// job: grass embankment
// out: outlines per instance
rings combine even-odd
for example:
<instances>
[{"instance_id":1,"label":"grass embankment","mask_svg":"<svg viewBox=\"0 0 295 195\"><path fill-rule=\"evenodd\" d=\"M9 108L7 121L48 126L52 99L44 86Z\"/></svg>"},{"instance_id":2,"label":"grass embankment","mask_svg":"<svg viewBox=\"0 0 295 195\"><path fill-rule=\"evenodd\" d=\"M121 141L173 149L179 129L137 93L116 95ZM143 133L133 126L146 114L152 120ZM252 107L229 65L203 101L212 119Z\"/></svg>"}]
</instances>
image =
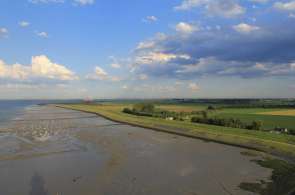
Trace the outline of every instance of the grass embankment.
<instances>
[{"instance_id":1,"label":"grass embankment","mask_svg":"<svg viewBox=\"0 0 295 195\"><path fill-rule=\"evenodd\" d=\"M246 182L240 183L239 187L244 190L249 191L260 194L261 195L294 195L295 191L295 165L278 159L271 158L266 155L263 156L263 158L258 160L252 160L261 166L267 168L272 169L272 175L270 179L271 180L265 181L263 180L252 183ZM256 154L250 151L248 154L243 153L245 154L243 155L254 155ZM260 153L259 156L261 155Z\"/></svg>"},{"instance_id":2,"label":"grass embankment","mask_svg":"<svg viewBox=\"0 0 295 195\"><path fill-rule=\"evenodd\" d=\"M132 105L120 104L103 104L97 105L75 104L59 105L60 107L94 113L115 121L153 129L155 130L167 132L189 136L232 145L244 147L282 156L294 160L295 158L295 136L292 136L284 134L276 134L260 131L252 131L248 130L225 127L202 124L194 124L187 121L169 121L164 119L138 116L123 113L122 109Z\"/></svg>"}]
</instances>

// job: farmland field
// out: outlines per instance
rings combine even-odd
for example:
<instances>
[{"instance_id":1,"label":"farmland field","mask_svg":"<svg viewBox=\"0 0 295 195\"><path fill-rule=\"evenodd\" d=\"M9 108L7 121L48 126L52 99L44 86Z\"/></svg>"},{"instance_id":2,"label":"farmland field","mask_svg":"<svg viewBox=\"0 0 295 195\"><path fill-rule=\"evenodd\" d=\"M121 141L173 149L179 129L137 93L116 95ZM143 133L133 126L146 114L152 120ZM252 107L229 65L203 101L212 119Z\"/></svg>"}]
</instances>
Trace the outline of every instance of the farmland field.
<instances>
[{"instance_id":1,"label":"farmland field","mask_svg":"<svg viewBox=\"0 0 295 195\"><path fill-rule=\"evenodd\" d=\"M288 109L273 109L253 108L227 108L219 110L210 113L211 118L212 117L227 118L231 118L240 119L241 121L249 123L255 120L257 121L261 121L263 129L267 130L271 130L275 128L276 127L282 127L286 128L293 129L295 128L295 115L290 115L293 113ZM292 110L294 113L295 114L295 111Z\"/></svg>"},{"instance_id":2,"label":"farmland field","mask_svg":"<svg viewBox=\"0 0 295 195\"><path fill-rule=\"evenodd\" d=\"M187 112L198 111L206 109L206 106L198 105L171 105L173 104L169 105L166 105L162 104L161 106L161 104L156 107L163 110L165 110L177 112Z\"/></svg>"},{"instance_id":3,"label":"farmland field","mask_svg":"<svg viewBox=\"0 0 295 195\"><path fill-rule=\"evenodd\" d=\"M295 109L291 109L293 110L287 110L271 111L259 113L258 114L266 115L281 116L295 116Z\"/></svg>"}]
</instances>

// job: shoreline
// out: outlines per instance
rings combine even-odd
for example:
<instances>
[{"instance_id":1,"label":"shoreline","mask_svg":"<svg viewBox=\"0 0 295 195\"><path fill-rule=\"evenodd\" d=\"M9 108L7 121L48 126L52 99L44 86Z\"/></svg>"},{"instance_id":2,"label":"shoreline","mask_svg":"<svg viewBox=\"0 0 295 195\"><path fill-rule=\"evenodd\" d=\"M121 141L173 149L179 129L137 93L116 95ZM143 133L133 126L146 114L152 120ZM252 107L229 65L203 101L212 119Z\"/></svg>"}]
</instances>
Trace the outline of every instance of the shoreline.
<instances>
[{"instance_id":1,"label":"shoreline","mask_svg":"<svg viewBox=\"0 0 295 195\"><path fill-rule=\"evenodd\" d=\"M190 130L189 129L181 130L173 130L172 128L166 127L158 127L141 124L125 121L112 117L93 111L85 110L77 108L69 107L66 105L58 105L56 104L53 106L65 109L79 111L87 113L94 114L98 116L114 122L117 122L123 124L130 125L130 126L143 128L154 131L166 133L195 139L222 144L246 149L265 153L282 159L291 163L295 164L295 155L287 154L280 150L272 147L263 145L259 145L256 143L250 143L254 145L252 146L248 145L245 143L232 143L228 141L221 140L220 135L213 135L216 139L208 137L209 136L203 135L205 136L198 135L195 133L189 132ZM233 136L237 138L239 137L237 136ZM285 144L280 142L279 142L281 144ZM220 140L217 139L220 138Z\"/></svg>"}]
</instances>

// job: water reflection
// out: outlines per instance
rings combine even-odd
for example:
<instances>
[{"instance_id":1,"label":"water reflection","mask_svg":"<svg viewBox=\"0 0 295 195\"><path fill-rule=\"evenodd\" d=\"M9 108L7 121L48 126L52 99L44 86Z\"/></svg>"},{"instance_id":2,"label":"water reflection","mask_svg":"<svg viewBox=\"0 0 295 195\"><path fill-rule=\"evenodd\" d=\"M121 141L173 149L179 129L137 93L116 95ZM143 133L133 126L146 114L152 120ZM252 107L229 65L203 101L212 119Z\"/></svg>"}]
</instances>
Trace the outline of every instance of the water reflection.
<instances>
[{"instance_id":1,"label":"water reflection","mask_svg":"<svg viewBox=\"0 0 295 195\"><path fill-rule=\"evenodd\" d=\"M45 183L43 177L39 175L37 174L39 173L36 173L32 176L31 181L31 188L30 195L48 195L48 192L45 187Z\"/></svg>"}]
</instances>

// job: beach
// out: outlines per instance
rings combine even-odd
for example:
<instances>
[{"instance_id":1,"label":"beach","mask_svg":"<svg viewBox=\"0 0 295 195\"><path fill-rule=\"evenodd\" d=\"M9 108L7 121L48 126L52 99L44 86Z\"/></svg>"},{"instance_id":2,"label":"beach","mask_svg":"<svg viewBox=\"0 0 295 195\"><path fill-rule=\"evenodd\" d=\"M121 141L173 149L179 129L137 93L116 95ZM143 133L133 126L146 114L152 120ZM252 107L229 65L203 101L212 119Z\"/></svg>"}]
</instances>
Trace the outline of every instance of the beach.
<instances>
[{"instance_id":1,"label":"beach","mask_svg":"<svg viewBox=\"0 0 295 195\"><path fill-rule=\"evenodd\" d=\"M262 180L268 181L273 170L258 165L252 160L262 158L258 156L243 155L246 149L185 137L163 133L119 123L105 119L93 114L59 108L52 106L33 106L21 113L5 127L1 127L0 142L0 194L11 195L19 194L38 195L57 194L61 195L96 194L234 194L250 195L255 193L242 190L239 185L245 182L258 182Z\"/></svg>"}]
</instances>

